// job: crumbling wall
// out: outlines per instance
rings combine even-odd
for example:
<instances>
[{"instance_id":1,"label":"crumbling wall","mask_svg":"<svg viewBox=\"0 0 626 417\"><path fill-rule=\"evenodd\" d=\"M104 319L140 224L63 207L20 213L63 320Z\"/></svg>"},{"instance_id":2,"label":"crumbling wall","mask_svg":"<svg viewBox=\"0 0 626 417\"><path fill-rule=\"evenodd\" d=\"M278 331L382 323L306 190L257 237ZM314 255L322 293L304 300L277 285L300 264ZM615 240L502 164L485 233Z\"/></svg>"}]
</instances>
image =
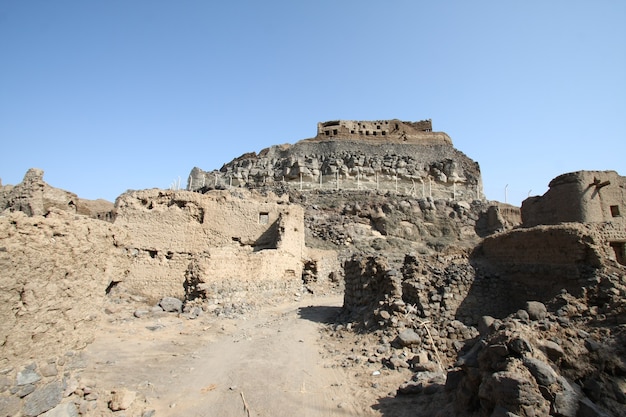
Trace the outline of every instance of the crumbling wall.
<instances>
[{"instance_id":1,"label":"crumbling wall","mask_svg":"<svg viewBox=\"0 0 626 417\"><path fill-rule=\"evenodd\" d=\"M390 120L364 121L341 120L337 120L318 123L316 139L325 139L337 137L341 138L352 137L368 138L397 139L406 141L411 140L418 140L431 141L437 137L436 135L424 135L425 132L432 132L432 122L430 119L416 122L407 122L396 119ZM451 143L448 137L448 143Z\"/></svg>"},{"instance_id":2,"label":"crumbling wall","mask_svg":"<svg viewBox=\"0 0 626 417\"><path fill-rule=\"evenodd\" d=\"M530 227L543 224L555 224L567 222L592 223L607 222L617 223L626 226L625 214L626 206L626 178L619 175L614 171L578 171L560 175L552 180L549 185L549 189L543 196L530 198L524 201L521 208L523 223L525 227Z\"/></svg>"},{"instance_id":3,"label":"crumbling wall","mask_svg":"<svg viewBox=\"0 0 626 417\"><path fill-rule=\"evenodd\" d=\"M28 217L22 212L7 213L0 216L0 318L0 367L31 357L51 358L62 356L67 350L82 348L92 340L102 309L107 289L123 278L128 266L117 245L117 239L123 237L124 231L109 223L70 214L64 211L52 208L47 217L39 216Z\"/></svg>"},{"instance_id":4,"label":"crumbling wall","mask_svg":"<svg viewBox=\"0 0 626 417\"><path fill-rule=\"evenodd\" d=\"M369 257L363 258L355 256L344 263L345 284L344 301L344 308L347 310L358 310L364 308L371 308L375 306L380 302L390 299L396 299L401 295L400 280L398 279L397 272L389 269L389 266L383 257Z\"/></svg>"},{"instance_id":5,"label":"crumbling wall","mask_svg":"<svg viewBox=\"0 0 626 417\"><path fill-rule=\"evenodd\" d=\"M451 361L456 355L455 341L467 339L479 325L483 316L502 318L523 308L528 301L547 302L560 294L565 293L580 297L586 296L585 288L596 284L596 271L606 265L618 266L598 243L598 233L593 227L580 225L563 225L514 230L485 238L481 245L470 253L461 252L433 255L406 254L400 271L394 270L385 258L356 256L345 263L345 278L344 315L370 329L390 326L400 330L411 323L420 338L432 337L437 350ZM431 335L414 323L427 323L431 326Z\"/></svg>"},{"instance_id":6,"label":"crumbling wall","mask_svg":"<svg viewBox=\"0 0 626 417\"><path fill-rule=\"evenodd\" d=\"M307 290L312 293L335 291L341 291L344 289L343 270L341 263L338 258L338 252L334 250L328 250L309 248L307 247L302 280Z\"/></svg>"},{"instance_id":7,"label":"crumbling wall","mask_svg":"<svg viewBox=\"0 0 626 417\"><path fill-rule=\"evenodd\" d=\"M489 205L485 211L481 213L476 225L476 232L483 237L494 233L508 230L521 225L521 215L520 208L506 204L496 202Z\"/></svg>"},{"instance_id":8,"label":"crumbling wall","mask_svg":"<svg viewBox=\"0 0 626 417\"><path fill-rule=\"evenodd\" d=\"M26 172L22 182L14 186L0 186L0 212L5 210L12 211L21 211L30 216L37 215L45 215L53 208L94 218L112 222L115 216L113 203L103 200L89 200L81 199L75 194L49 185L43 180L44 170L32 168Z\"/></svg>"},{"instance_id":9,"label":"crumbling wall","mask_svg":"<svg viewBox=\"0 0 626 417\"><path fill-rule=\"evenodd\" d=\"M493 254L491 246L485 253L479 250L469 256L452 255L431 257L407 254L400 275L391 269L384 258L353 258L346 265L346 298L340 321L351 323L341 327L367 333L366 337L378 344L367 359L390 369L411 368L415 373L410 381L400 386L395 399L400 403L407 395L417 415L454 415L473 416L514 414L521 416L549 415L623 415L626 394L624 377L626 369L623 326L626 321L626 276L623 268L603 256L601 265L593 262L585 267L578 261L599 256L592 240L573 238L581 230L560 230L548 239L545 247L561 243L575 252L569 262L586 274L573 280L578 287L575 295L568 290L564 275L557 275L551 283L559 291L547 291L542 279L521 282L511 277L511 269L517 243L522 243L530 235L518 235L504 242L495 237L489 245L507 244L500 257ZM566 252L557 256L554 272L567 265ZM533 274L532 264L519 264L518 272ZM545 262L551 254L547 254L536 262ZM577 250L580 245L587 247L586 251ZM529 244L542 241L538 240L529 239Z\"/></svg>"},{"instance_id":10,"label":"crumbling wall","mask_svg":"<svg viewBox=\"0 0 626 417\"><path fill-rule=\"evenodd\" d=\"M302 259L304 255L304 240L303 211L301 207L289 204L285 199L241 190L233 192L219 191L203 194L184 191L145 190L125 193L118 198L116 225L128 231L127 238L121 242L132 261L129 273L123 284L126 289L156 299L165 294L182 298L184 294L185 273L192 258L204 263L204 268L209 272L211 282L225 284L233 281L255 290L257 282L268 281L284 287L286 282L294 279L299 284L302 271Z\"/></svg>"}]
</instances>

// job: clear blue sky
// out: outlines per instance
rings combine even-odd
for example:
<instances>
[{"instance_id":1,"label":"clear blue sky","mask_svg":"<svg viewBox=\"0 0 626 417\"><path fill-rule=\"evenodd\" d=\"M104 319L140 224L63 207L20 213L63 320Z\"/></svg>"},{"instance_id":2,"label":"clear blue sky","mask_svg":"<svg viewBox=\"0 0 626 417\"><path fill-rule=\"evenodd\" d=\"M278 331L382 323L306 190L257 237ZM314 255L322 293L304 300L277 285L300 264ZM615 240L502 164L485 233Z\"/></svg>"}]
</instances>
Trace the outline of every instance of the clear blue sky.
<instances>
[{"instance_id":1,"label":"clear blue sky","mask_svg":"<svg viewBox=\"0 0 626 417\"><path fill-rule=\"evenodd\" d=\"M183 185L194 165L209 171L245 153L314 136L317 122L335 119L373 120L397 118L410 121L432 118L435 130L448 132L457 148L481 164L486 198L502 201L518 204L529 195L544 194L551 179L567 171L613 169L626 176L626 2L618 0L580 1L395 1L338 0L296 1L192 1L133 0L129 1L0 0L0 174L3 184L18 184L29 167L44 168L46 182L90 199L101 198L112 200L128 189L167 188L180 176Z\"/></svg>"}]
</instances>

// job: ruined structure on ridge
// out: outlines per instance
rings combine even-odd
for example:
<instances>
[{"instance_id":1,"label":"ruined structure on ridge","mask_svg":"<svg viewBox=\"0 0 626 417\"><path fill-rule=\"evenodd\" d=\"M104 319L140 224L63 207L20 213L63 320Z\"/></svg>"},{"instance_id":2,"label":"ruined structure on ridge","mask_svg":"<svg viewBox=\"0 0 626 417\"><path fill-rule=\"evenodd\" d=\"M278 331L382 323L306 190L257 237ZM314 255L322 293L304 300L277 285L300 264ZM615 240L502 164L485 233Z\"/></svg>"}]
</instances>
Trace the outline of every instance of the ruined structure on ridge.
<instances>
[{"instance_id":1,"label":"ruined structure on ridge","mask_svg":"<svg viewBox=\"0 0 626 417\"><path fill-rule=\"evenodd\" d=\"M401 121L397 119L390 120L364 121L337 120L318 123L316 139L341 138L377 139L411 141L435 141L440 140L445 143L452 143L450 139L445 133L439 132L432 132L432 123L431 119L414 122Z\"/></svg>"},{"instance_id":2,"label":"ruined structure on ridge","mask_svg":"<svg viewBox=\"0 0 626 417\"><path fill-rule=\"evenodd\" d=\"M477 163L455 148L449 136L442 132L432 132L432 121L408 122L393 119L377 121L347 121L341 120L318 123L316 137L290 144L273 146L258 153L247 153L226 164L218 171L204 171L196 167L190 173L187 189L193 191L203 191L236 187L252 188L269 187L288 187L301 190L375 190L412 195L419 198L474 201L484 199L480 169Z\"/></svg>"}]
</instances>

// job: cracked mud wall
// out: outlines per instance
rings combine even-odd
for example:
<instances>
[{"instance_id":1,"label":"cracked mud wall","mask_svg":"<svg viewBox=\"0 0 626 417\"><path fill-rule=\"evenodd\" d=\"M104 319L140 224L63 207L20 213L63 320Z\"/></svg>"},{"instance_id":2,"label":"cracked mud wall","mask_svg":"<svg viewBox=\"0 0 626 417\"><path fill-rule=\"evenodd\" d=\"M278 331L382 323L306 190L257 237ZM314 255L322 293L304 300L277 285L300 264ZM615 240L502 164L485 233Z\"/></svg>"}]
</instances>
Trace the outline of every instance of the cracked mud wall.
<instances>
[{"instance_id":1,"label":"cracked mud wall","mask_svg":"<svg viewBox=\"0 0 626 417\"><path fill-rule=\"evenodd\" d=\"M74 215L58 210L52 210L47 217L39 216L27 217L22 211L0 216L0 339L0 367L17 359L26 359L30 357L52 357L64 354L69 349L80 349L93 340L95 329L101 313L107 286L124 278L126 270L124 258L116 245L123 232L110 223Z\"/></svg>"},{"instance_id":2,"label":"cracked mud wall","mask_svg":"<svg viewBox=\"0 0 626 417\"><path fill-rule=\"evenodd\" d=\"M116 225L128 232L128 239L122 242L131 261L130 271L126 280L121 284L128 291L156 299L166 294L183 298L185 273L192 259L201 263L209 276L205 279L221 291L248 289L253 290L258 286L284 288L301 283L304 249L304 232L303 209L299 206L289 204L286 199L239 190L233 193L226 191L216 191L205 194L183 191L143 190L124 194L118 198Z\"/></svg>"}]
</instances>

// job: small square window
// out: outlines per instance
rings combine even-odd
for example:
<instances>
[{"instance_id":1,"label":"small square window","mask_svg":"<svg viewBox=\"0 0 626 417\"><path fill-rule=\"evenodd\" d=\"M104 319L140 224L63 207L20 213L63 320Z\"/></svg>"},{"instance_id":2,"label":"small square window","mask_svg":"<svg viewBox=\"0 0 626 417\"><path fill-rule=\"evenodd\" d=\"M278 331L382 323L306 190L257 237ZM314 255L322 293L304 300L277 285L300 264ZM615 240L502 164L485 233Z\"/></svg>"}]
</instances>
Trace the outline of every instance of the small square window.
<instances>
[{"instance_id":1,"label":"small square window","mask_svg":"<svg viewBox=\"0 0 626 417\"><path fill-rule=\"evenodd\" d=\"M269 213L265 212L261 212L259 215L259 224L268 224L269 222Z\"/></svg>"},{"instance_id":2,"label":"small square window","mask_svg":"<svg viewBox=\"0 0 626 417\"><path fill-rule=\"evenodd\" d=\"M615 205L611 206L610 205L610 210L612 217L619 217L620 215L620 213L619 206Z\"/></svg>"}]
</instances>

